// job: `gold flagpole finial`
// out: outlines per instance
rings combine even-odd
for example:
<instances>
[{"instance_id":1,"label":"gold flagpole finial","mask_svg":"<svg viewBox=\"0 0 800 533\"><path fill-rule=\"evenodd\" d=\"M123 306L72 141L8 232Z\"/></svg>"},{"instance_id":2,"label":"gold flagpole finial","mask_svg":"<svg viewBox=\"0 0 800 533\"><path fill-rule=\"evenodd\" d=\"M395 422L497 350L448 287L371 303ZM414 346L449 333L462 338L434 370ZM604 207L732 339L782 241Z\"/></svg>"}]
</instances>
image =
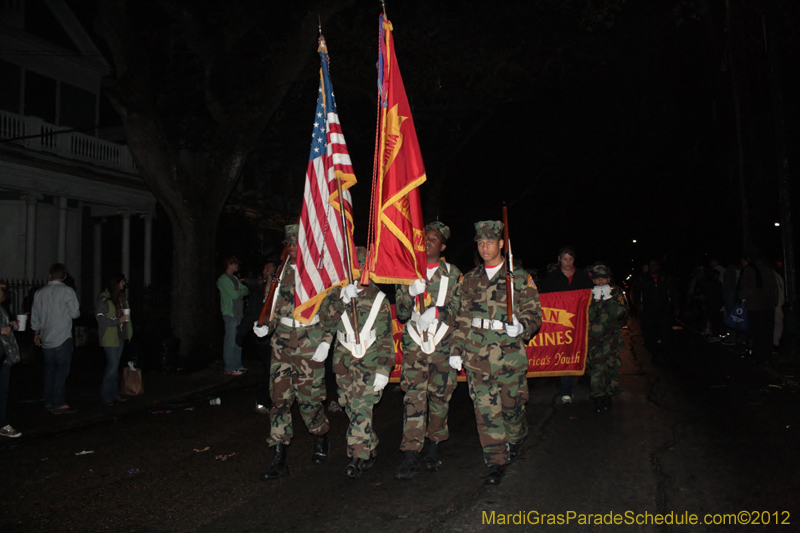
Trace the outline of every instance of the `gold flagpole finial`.
<instances>
[{"instance_id":1,"label":"gold flagpole finial","mask_svg":"<svg viewBox=\"0 0 800 533\"><path fill-rule=\"evenodd\" d=\"M384 17L385 18L387 18L385 3L385 0L380 0L380 2L382 9Z\"/></svg>"}]
</instances>

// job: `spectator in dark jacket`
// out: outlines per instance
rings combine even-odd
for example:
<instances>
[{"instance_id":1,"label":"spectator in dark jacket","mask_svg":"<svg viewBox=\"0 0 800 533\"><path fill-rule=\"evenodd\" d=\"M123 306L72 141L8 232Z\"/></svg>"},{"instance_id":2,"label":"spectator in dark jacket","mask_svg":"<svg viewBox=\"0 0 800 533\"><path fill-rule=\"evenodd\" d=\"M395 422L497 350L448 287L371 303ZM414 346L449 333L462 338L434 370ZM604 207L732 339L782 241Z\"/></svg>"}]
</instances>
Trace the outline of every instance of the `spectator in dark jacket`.
<instances>
[{"instance_id":1,"label":"spectator in dark jacket","mask_svg":"<svg viewBox=\"0 0 800 533\"><path fill-rule=\"evenodd\" d=\"M555 292L586 289L592 289L595 285L584 269L575 269L575 251L572 246L566 245L559 250L557 268L549 272L538 286L539 293ZM574 376L560 376L560 393L562 403L572 403L572 394L574 382Z\"/></svg>"},{"instance_id":2,"label":"spectator in dark jacket","mask_svg":"<svg viewBox=\"0 0 800 533\"><path fill-rule=\"evenodd\" d=\"M741 263L732 263L727 267L723 276L723 285L722 289L725 312L726 317L733 311L736 304L737 287L741 273ZM746 338L746 334L731 328L727 328L727 334L721 344L729 345L733 345L738 341L744 342Z\"/></svg>"},{"instance_id":3,"label":"spectator in dark jacket","mask_svg":"<svg viewBox=\"0 0 800 533\"><path fill-rule=\"evenodd\" d=\"M745 300L748 316L748 333L752 344L753 356L758 363L766 364L771 350L774 325L774 312L778 302L778 288L774 273L755 249L746 253L742 263L742 270L737 295L739 299Z\"/></svg>"},{"instance_id":4,"label":"spectator in dark jacket","mask_svg":"<svg viewBox=\"0 0 800 533\"><path fill-rule=\"evenodd\" d=\"M659 260L651 259L648 266L648 272L640 275L634 283L632 289L632 299L634 304L639 312L641 326L646 346L654 362L663 357L669 357L671 350L671 328L673 317L679 313L677 286L671 277L661 272L661 266Z\"/></svg>"}]
</instances>

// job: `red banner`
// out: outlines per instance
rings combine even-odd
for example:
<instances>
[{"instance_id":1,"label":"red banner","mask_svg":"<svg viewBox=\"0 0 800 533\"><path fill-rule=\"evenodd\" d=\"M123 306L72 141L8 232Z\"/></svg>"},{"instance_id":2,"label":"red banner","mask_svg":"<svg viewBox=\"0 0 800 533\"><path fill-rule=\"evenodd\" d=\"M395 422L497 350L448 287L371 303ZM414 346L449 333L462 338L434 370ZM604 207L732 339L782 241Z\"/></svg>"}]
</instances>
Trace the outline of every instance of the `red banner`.
<instances>
[{"instance_id":1,"label":"red banner","mask_svg":"<svg viewBox=\"0 0 800 533\"><path fill-rule=\"evenodd\" d=\"M395 54L391 23L380 15L379 93L381 120L376 149L377 173L374 178L369 241L371 252L368 268L371 279L377 283L396 283L407 284L424 276L426 261L424 225L419 191L418 187L426 180L426 176L413 119Z\"/></svg>"},{"instance_id":2,"label":"red banner","mask_svg":"<svg viewBox=\"0 0 800 533\"><path fill-rule=\"evenodd\" d=\"M569 375L584 375L588 347L588 307L591 300L591 289L580 290L546 293L540 294L542 310L542 325L539 331L530 341L527 346L529 365L527 377L539 377Z\"/></svg>"},{"instance_id":3,"label":"red banner","mask_svg":"<svg viewBox=\"0 0 800 533\"><path fill-rule=\"evenodd\" d=\"M583 375L585 371L586 356L588 348L588 307L591 301L591 289L569 291L540 294L543 318L542 327L527 345L528 365L527 377L540 377L570 375ZM403 324L396 319L395 305L392 305L392 331L395 354L395 364L390 375L390 382L400 382L402 364L402 342ZM458 381L466 381L463 369L458 376Z\"/></svg>"}]
</instances>

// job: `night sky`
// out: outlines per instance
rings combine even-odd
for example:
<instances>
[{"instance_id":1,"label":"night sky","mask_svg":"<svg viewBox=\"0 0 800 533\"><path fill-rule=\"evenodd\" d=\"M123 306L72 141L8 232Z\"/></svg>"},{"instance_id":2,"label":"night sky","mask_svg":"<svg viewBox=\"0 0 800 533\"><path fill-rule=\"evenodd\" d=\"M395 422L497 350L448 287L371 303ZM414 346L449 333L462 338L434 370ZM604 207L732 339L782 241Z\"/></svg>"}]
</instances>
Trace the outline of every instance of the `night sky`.
<instances>
[{"instance_id":1,"label":"night sky","mask_svg":"<svg viewBox=\"0 0 800 533\"><path fill-rule=\"evenodd\" d=\"M429 180L444 180L439 202L426 202L425 220L441 219L454 230L447 257L463 268L471 268L474 221L500 218L504 200L510 205L511 235L516 255L527 268L541 268L555 260L558 248L567 243L577 247L579 267L600 260L609 261L619 277L656 255L681 276L712 255L734 262L742 251L741 209L738 186L738 158L730 57L739 72L744 170L752 237L770 260L781 259L779 216L772 86L765 40L779 48L789 170L796 183L798 104L797 44L798 6L793 2L731 2L735 31L729 44L724 2L572 0L465 2L396 1L386 4L393 25L398 59L411 103ZM365 240L374 147L378 2L364 1L336 14L323 28L331 58L331 73L343 128L359 183L353 188L359 245ZM248 171L252 176L270 176L267 208L299 212L316 93L318 64L312 59L266 131ZM779 6L777 13L758 10L761 4ZM92 12L70 3L86 19ZM431 194L430 183L420 189L424 198ZM309 53L316 57L316 42L310 42Z\"/></svg>"}]
</instances>

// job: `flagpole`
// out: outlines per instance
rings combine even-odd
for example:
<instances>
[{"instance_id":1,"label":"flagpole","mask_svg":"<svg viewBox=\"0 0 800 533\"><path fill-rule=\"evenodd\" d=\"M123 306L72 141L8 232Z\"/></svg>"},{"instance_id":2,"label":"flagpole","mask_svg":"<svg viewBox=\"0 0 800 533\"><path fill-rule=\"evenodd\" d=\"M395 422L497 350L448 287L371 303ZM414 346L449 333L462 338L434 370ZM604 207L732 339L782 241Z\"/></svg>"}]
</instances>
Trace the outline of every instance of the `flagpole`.
<instances>
[{"instance_id":1,"label":"flagpole","mask_svg":"<svg viewBox=\"0 0 800 533\"><path fill-rule=\"evenodd\" d=\"M348 278L348 285L353 283L353 278L351 257L350 240L346 217L344 213L344 206L343 191L340 177L336 176L340 216L342 221L342 225L344 240L346 261L347 263L346 267ZM350 302L353 318L353 324L355 336L355 343L360 345L360 338L356 300L354 297Z\"/></svg>"}]
</instances>

